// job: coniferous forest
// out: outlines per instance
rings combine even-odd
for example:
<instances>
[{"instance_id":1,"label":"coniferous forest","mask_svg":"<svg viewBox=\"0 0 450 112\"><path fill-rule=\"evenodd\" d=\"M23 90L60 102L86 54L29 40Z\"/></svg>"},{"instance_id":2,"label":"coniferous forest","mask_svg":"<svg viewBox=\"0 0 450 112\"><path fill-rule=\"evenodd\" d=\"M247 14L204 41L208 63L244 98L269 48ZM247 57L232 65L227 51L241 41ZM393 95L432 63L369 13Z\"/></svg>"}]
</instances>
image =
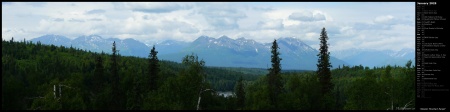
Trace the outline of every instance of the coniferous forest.
<instances>
[{"instance_id":1,"label":"coniferous forest","mask_svg":"<svg viewBox=\"0 0 450 112\"><path fill-rule=\"evenodd\" d=\"M44 45L39 42L35 43L25 40L2 40L2 110L284 110L288 109L299 110L395 110L415 107L415 67L410 60L403 65L388 65L380 67L367 67L362 65L356 66L340 65L334 69L330 69L331 65L329 61L330 54L327 43L328 35L323 27L320 38L320 46L317 63L318 71L294 72L283 72L281 54L275 39L271 48L271 60L266 60L272 63L265 74L247 72L241 72L227 68L205 66L205 61L194 53L186 55L180 63L162 60L158 60L158 48L149 49L147 58L127 56L121 56L114 43L110 43L112 54L100 53L82 50L77 48L51 45ZM222 91L232 91L233 95L227 97L218 93Z\"/></svg>"}]
</instances>

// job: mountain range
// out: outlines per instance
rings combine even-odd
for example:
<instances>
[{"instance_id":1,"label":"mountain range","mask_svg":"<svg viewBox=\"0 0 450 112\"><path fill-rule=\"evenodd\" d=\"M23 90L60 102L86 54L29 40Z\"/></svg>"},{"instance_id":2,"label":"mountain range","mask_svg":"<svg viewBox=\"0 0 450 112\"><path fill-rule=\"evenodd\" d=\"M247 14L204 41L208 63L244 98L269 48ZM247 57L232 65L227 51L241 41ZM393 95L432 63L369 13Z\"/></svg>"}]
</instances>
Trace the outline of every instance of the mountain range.
<instances>
[{"instance_id":1,"label":"mountain range","mask_svg":"<svg viewBox=\"0 0 450 112\"><path fill-rule=\"evenodd\" d=\"M332 52L330 55L342 60L353 65L360 65L367 66L371 67L376 66L395 65L404 66L408 60L411 60L414 64L415 62L415 50L413 49L401 49L400 51L386 50L374 50L360 49L353 48L349 49L337 51Z\"/></svg>"},{"instance_id":2,"label":"mountain range","mask_svg":"<svg viewBox=\"0 0 450 112\"><path fill-rule=\"evenodd\" d=\"M187 42L172 40L167 40L155 44L159 59L181 62L182 58L187 55L193 53L205 61L207 66L234 67L263 68L271 68L270 57L271 57L270 48L273 43L260 43L250 39L242 38L232 39L226 36L216 38L205 36L201 36L192 42ZM96 52L100 52L111 53L112 44L114 40L121 56L128 56L147 57L150 51L151 45L148 46L141 42L130 38L122 40L115 38L103 38L97 35L80 36L72 40L64 36L58 35L53 35L49 34L30 40L34 42L40 41L43 44L51 44L59 46L73 47ZM390 51L383 51L351 49L346 51L332 52L330 58L333 68L336 68L341 65L350 65L379 66L383 66L387 64L391 64L404 65L408 59L414 60L414 50L402 50L398 52ZM282 37L277 39L281 60L282 69L311 70L316 70L316 67L318 50L314 49L300 40L292 37Z\"/></svg>"}]
</instances>

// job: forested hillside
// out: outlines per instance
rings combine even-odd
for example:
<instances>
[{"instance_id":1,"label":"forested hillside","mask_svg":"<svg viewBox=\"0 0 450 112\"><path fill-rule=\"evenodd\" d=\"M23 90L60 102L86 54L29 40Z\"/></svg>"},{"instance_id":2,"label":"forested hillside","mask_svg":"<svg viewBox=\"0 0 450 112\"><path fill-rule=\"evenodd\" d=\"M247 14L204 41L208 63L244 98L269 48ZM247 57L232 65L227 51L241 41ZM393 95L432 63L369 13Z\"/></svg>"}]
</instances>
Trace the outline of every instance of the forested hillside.
<instances>
[{"instance_id":1,"label":"forested hillside","mask_svg":"<svg viewBox=\"0 0 450 112\"><path fill-rule=\"evenodd\" d=\"M67 48L62 46L46 45L29 41L16 41L12 40L8 41L2 40L2 109L97 109L109 109L106 103L116 101L109 96L113 81L111 77L112 72L111 67L112 62L110 54L90 52L71 47ZM151 105L144 99L157 98L164 98L153 93L160 95L184 94L186 92L174 92L175 88L167 88L166 93L157 91L145 93L136 93L138 88L144 90L150 87L142 85L148 73L148 59L128 56L119 56L117 60L119 79L118 89L124 93L123 108L119 109L153 109L153 107L159 107L162 109L184 109L177 107L165 107ZM241 75L244 80L251 81L262 75L247 74L216 67L203 67L203 71L196 71L203 73L211 89L215 91L232 91L236 82ZM179 86L176 88L187 88L192 81L186 78L186 84L178 84L182 75L187 74L183 71L189 68L189 65L161 60L159 62L158 85L163 87L167 84L176 84L170 86ZM144 104L152 106L143 107ZM196 94L193 98L198 98ZM134 101L139 99L144 101ZM191 108L195 108L194 104Z\"/></svg>"},{"instance_id":2,"label":"forested hillside","mask_svg":"<svg viewBox=\"0 0 450 112\"><path fill-rule=\"evenodd\" d=\"M148 49L149 58L142 58L126 56L120 56L120 50L116 58L113 54L98 53L80 50L76 48L50 45L44 45L27 41L8 41L2 40L2 110L76 110L80 109L93 110L106 110L110 109L119 110L151 110L155 109L164 110L180 110L211 109L215 110L266 109L281 109L322 110L326 109L337 110L379 110L411 108L415 108L415 68L410 61L403 66L387 66L376 68L371 68L360 65L351 67L343 65L331 70L331 79L332 87L325 95L322 91L322 84L316 72L263 72L259 70L239 68L231 69L216 67L205 67L205 62L194 54L190 54L183 58L181 63L159 60L155 75L153 68L150 64L151 51ZM228 97L224 97L218 94L217 91L235 91L235 95ZM279 82L275 81L278 86L269 86L273 83L266 78L272 77L279 73ZM274 94L270 87L275 87L280 90ZM269 75L253 75L262 73ZM154 83L151 77L156 78Z\"/></svg>"}]
</instances>

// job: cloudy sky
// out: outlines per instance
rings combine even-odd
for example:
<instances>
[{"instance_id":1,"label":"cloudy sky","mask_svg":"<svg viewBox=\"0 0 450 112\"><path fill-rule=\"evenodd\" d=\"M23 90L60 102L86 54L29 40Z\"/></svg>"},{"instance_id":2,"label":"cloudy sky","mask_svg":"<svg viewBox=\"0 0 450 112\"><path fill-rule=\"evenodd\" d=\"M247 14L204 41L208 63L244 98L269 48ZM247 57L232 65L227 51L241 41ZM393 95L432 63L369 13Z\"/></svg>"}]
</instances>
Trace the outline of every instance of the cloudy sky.
<instances>
[{"instance_id":1,"label":"cloudy sky","mask_svg":"<svg viewBox=\"0 0 450 112\"><path fill-rule=\"evenodd\" d=\"M156 2L127 2L123 3L91 2L86 3L80 2L51 2L47 3L41 2L37 3L29 2L2 2L2 38L6 40L14 39L29 40L47 34L54 34L66 36L72 39L82 35L99 35L105 38L113 37L122 39L131 38L150 44L168 39L186 41L190 42L203 35L217 38L224 35L234 39L241 37L266 43L281 37L297 37L314 48L318 48L321 29L325 27L328 33L330 47L331 51L354 48L384 50L388 49L399 50L406 48L414 48L415 43L415 2L289 2L258 2L254 3L240 2L225 3L217 2L206 3L186 2L179 3L167 2L160 3Z\"/></svg>"}]
</instances>

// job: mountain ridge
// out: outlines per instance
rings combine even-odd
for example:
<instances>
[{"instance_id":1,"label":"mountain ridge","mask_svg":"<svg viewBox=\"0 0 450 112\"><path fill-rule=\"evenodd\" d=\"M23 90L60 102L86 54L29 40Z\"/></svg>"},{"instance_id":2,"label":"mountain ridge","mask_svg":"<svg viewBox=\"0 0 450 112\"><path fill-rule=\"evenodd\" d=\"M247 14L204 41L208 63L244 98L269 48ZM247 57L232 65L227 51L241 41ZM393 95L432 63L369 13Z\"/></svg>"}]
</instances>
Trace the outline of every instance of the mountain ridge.
<instances>
[{"instance_id":1,"label":"mountain ridge","mask_svg":"<svg viewBox=\"0 0 450 112\"><path fill-rule=\"evenodd\" d=\"M206 61L206 66L238 67L261 68L270 68L270 48L273 43L261 43L254 40L241 37L233 39L225 35L215 38L203 35L191 42L186 42L174 40L167 40L154 44L157 50L160 59L178 62L181 62L182 57L189 54L194 53ZM99 52L111 53L111 46L113 41L116 41L120 55L127 56L147 57L149 51L152 46L149 46L140 41L130 38L125 39L111 38L105 38L98 35L82 35L72 40L64 36L58 35L48 34L33 39L30 41L41 41L41 43L46 44L62 45L70 48L70 46L90 51ZM299 39L291 37L282 37L277 40L280 50L282 61L282 68L289 69L316 70L317 57L318 51L305 43ZM366 56L370 54L371 51L357 50L350 54L351 51L335 52L331 52L331 56L330 58L333 68L336 68L340 65L358 65L361 63L366 66L378 66L381 64L372 64L374 61L368 61ZM401 62L395 62L398 63L403 63L402 56L410 56L409 51L407 50L400 50L403 52L397 52L389 51L387 55L382 59L376 60L381 63L388 63L393 60L401 60ZM347 54L348 56L342 55L340 54Z\"/></svg>"}]
</instances>

